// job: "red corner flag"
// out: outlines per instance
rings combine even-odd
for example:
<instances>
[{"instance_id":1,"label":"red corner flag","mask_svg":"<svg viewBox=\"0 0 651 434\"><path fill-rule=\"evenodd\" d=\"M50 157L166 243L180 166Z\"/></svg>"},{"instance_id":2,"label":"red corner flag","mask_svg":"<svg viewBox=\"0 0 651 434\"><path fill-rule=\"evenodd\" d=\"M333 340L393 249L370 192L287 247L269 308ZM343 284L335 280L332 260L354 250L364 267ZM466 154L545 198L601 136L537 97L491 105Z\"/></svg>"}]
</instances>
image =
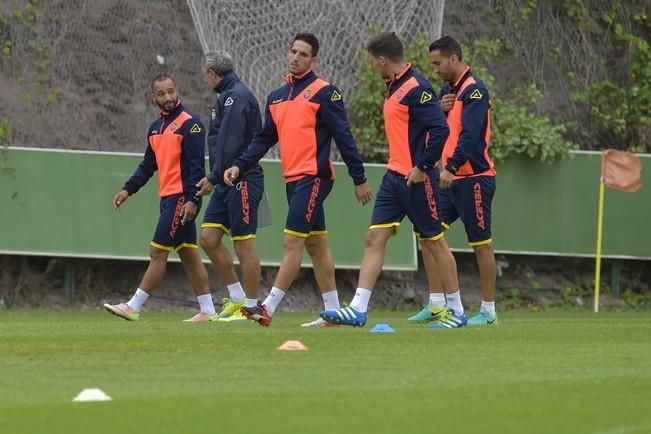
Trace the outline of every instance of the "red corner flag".
<instances>
[{"instance_id":1,"label":"red corner flag","mask_svg":"<svg viewBox=\"0 0 651 434\"><path fill-rule=\"evenodd\" d=\"M642 186L641 177L641 162L639 157L633 153L609 149L602 152L601 178L605 185L610 188L626 192L635 192Z\"/></svg>"}]
</instances>

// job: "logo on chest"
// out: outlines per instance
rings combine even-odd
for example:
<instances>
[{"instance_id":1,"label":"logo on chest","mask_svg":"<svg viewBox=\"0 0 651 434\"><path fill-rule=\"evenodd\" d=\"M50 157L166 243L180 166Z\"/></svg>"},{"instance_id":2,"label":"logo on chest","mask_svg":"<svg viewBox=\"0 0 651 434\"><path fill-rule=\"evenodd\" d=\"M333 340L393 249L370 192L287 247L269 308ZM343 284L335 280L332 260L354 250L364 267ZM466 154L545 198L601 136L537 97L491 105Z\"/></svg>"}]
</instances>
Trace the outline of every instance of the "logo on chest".
<instances>
[{"instance_id":1,"label":"logo on chest","mask_svg":"<svg viewBox=\"0 0 651 434\"><path fill-rule=\"evenodd\" d=\"M310 88L309 88L304 92L303 97L304 99L308 99L310 98L312 93L312 89Z\"/></svg>"}]
</instances>

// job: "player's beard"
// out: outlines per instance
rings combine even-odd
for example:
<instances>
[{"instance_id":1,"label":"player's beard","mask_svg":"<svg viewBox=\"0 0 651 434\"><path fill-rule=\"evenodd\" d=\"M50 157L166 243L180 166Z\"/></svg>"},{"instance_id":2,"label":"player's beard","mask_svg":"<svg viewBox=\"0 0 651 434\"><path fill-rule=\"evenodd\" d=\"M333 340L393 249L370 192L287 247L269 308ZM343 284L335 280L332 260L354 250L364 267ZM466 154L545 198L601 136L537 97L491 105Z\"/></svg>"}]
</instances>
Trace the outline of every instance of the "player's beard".
<instances>
[{"instance_id":1,"label":"player's beard","mask_svg":"<svg viewBox=\"0 0 651 434\"><path fill-rule=\"evenodd\" d=\"M160 110L164 112L170 112L175 108L178 103L178 98L175 98L174 100L170 102L166 102L162 104L156 102Z\"/></svg>"}]
</instances>

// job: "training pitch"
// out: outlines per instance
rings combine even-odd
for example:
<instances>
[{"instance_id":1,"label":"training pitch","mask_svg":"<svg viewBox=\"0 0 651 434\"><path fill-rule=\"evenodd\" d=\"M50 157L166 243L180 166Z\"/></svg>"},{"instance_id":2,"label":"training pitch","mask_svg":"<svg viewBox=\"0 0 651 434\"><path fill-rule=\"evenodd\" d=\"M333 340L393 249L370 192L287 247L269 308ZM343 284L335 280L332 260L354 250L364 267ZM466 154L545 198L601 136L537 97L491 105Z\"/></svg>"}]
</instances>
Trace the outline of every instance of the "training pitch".
<instances>
[{"instance_id":1,"label":"training pitch","mask_svg":"<svg viewBox=\"0 0 651 434\"><path fill-rule=\"evenodd\" d=\"M412 312L371 312L366 328L300 329L299 323L317 318L314 314L278 313L268 330L253 323L227 324L218 323L188 324L180 322L192 312L164 313L144 312L139 322L130 323L100 311L0 311L0 434L112 433L133 434L254 433L363 433L620 434L651 434L651 317L649 313L530 312L502 313L497 327L429 331L425 326L408 324L405 318ZM82 389L99 388L113 399L108 402L71 402ZM277 351L277 347L288 340L300 340L308 351ZM376 323L389 323L396 333L368 333Z\"/></svg>"}]
</instances>

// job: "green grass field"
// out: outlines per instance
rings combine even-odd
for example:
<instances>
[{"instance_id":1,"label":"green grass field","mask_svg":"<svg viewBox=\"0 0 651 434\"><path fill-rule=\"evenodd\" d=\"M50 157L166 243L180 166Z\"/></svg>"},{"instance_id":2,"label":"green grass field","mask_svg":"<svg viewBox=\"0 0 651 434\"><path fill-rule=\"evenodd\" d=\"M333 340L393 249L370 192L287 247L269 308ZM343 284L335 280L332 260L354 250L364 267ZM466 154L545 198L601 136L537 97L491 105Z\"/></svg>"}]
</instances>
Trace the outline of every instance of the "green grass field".
<instances>
[{"instance_id":1,"label":"green grass field","mask_svg":"<svg viewBox=\"0 0 651 434\"><path fill-rule=\"evenodd\" d=\"M648 313L528 312L502 314L498 327L434 330L405 323L406 313L371 312L369 326L386 321L397 330L392 334L372 334L368 329L302 329L297 325L315 315L279 313L268 330L253 324L181 324L188 313L144 313L140 322L130 323L101 312L33 311L0 311L0 434L111 433L158 434L223 433L310 433L573 433L616 434L651 433L651 317ZM114 399L110 402L72 403L72 399L82 388L100 387ZM287 339L300 339L310 350L303 352L282 352L275 349Z\"/></svg>"}]
</instances>

